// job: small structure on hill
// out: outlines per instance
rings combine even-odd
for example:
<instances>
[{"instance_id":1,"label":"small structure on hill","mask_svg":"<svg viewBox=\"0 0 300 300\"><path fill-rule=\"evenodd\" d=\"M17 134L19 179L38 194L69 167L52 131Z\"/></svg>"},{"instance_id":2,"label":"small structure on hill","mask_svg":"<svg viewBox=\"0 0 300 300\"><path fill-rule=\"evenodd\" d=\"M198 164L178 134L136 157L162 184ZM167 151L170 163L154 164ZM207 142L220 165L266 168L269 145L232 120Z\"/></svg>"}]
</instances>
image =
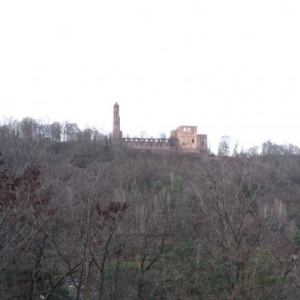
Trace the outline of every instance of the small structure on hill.
<instances>
[{"instance_id":1,"label":"small structure on hill","mask_svg":"<svg viewBox=\"0 0 300 300\"><path fill-rule=\"evenodd\" d=\"M113 126L112 137L114 141L119 143L123 147L134 149L144 150L163 151L175 151L195 153L207 153L207 134L198 134L197 130L197 126L190 126L186 125L177 127L177 129L171 131L169 138L124 138L122 134L120 122L120 111L118 103L115 103L113 111Z\"/></svg>"}]
</instances>

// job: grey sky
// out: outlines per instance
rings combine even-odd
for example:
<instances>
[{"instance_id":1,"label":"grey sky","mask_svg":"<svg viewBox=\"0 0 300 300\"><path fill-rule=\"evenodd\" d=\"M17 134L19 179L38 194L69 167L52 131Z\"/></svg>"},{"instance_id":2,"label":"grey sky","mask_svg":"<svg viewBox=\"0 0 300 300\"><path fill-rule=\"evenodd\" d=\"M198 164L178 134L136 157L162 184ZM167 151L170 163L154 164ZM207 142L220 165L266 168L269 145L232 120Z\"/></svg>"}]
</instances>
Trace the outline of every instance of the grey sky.
<instances>
[{"instance_id":1,"label":"grey sky","mask_svg":"<svg viewBox=\"0 0 300 300\"><path fill-rule=\"evenodd\" d=\"M199 133L207 133L211 145L215 149L222 135L229 135L246 147L259 144L268 139L280 143L289 142L300 145L299 127L300 81L300 1L266 1L262 0L240 1L208 0L186 1L147 0L97 1L38 0L34 1L12 0L0 2L0 91L1 117L12 117L20 119L29 116L40 119L77 122L83 129L87 124L110 132L112 123L112 109L114 102L119 101L123 134L138 135L143 130L153 135L169 131L179 125L197 125Z\"/></svg>"}]
</instances>

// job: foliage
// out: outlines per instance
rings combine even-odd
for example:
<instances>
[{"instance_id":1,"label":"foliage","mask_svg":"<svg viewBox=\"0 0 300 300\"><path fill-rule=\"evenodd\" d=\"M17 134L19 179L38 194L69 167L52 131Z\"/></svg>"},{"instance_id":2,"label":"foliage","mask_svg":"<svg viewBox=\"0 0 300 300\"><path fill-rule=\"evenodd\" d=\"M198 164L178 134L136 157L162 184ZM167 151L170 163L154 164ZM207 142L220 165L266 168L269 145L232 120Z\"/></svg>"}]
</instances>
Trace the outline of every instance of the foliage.
<instances>
[{"instance_id":1,"label":"foliage","mask_svg":"<svg viewBox=\"0 0 300 300\"><path fill-rule=\"evenodd\" d=\"M277 145L269 141L263 144L262 153L253 148L247 153L238 153L237 146L233 152L234 157L229 157L230 141L228 137L222 138L218 157L174 153L169 155L123 149L115 145L110 138L92 128L81 131L75 123L62 123L45 124L27 117L20 122L11 120L0 127L0 299L86 299L171 299L299 299L299 257L300 237L299 228L300 160L298 147L291 145Z\"/></svg>"},{"instance_id":2,"label":"foliage","mask_svg":"<svg viewBox=\"0 0 300 300\"><path fill-rule=\"evenodd\" d=\"M293 228L289 236L290 241L297 247L299 247L300 245L300 234L298 229L297 228Z\"/></svg>"}]
</instances>

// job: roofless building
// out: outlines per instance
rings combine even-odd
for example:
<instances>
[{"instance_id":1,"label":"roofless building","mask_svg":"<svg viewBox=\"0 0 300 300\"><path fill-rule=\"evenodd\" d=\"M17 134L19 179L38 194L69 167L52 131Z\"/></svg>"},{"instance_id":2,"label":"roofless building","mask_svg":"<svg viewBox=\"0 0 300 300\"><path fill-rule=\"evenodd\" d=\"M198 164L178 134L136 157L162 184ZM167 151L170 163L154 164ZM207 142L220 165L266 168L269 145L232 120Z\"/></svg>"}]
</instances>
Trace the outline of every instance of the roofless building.
<instances>
[{"instance_id":1,"label":"roofless building","mask_svg":"<svg viewBox=\"0 0 300 300\"><path fill-rule=\"evenodd\" d=\"M207 153L207 134L198 134L197 130L197 126L182 125L171 131L169 139L163 138L123 138L121 129L120 120L120 111L118 103L115 103L113 110L113 127L112 136L113 140L118 141L124 147L128 148L141 150L168 151L176 151L194 153Z\"/></svg>"}]
</instances>

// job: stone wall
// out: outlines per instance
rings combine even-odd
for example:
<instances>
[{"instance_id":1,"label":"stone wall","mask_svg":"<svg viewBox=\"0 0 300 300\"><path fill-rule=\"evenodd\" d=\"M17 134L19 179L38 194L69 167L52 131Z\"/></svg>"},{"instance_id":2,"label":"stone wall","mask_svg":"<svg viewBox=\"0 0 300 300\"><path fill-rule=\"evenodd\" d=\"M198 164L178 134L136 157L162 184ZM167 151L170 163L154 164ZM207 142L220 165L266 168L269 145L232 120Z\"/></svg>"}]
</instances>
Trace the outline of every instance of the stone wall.
<instances>
[{"instance_id":1,"label":"stone wall","mask_svg":"<svg viewBox=\"0 0 300 300\"><path fill-rule=\"evenodd\" d=\"M119 107L118 103L115 103L114 107L113 118L113 130L112 135L115 140L117 139L121 139L122 138L122 134L120 122Z\"/></svg>"},{"instance_id":2,"label":"stone wall","mask_svg":"<svg viewBox=\"0 0 300 300\"><path fill-rule=\"evenodd\" d=\"M199 152L204 153L208 152L207 151L207 146L208 148L207 141L207 135L205 134L198 134L197 139L198 144L197 146L199 150Z\"/></svg>"},{"instance_id":3,"label":"stone wall","mask_svg":"<svg viewBox=\"0 0 300 300\"><path fill-rule=\"evenodd\" d=\"M145 150L152 150L171 151L177 151L178 149L178 141L177 139L173 139L149 138L123 138L122 141L122 146L127 148Z\"/></svg>"},{"instance_id":4,"label":"stone wall","mask_svg":"<svg viewBox=\"0 0 300 300\"><path fill-rule=\"evenodd\" d=\"M202 153L207 152L207 135L197 134L197 126L179 126L176 130L172 130L169 139L157 138L122 138L122 134L120 122L120 115L119 106L116 102L114 106L113 119L113 131L112 135L114 143L115 143L125 148L137 149L141 150L170 151L175 151L195 153Z\"/></svg>"},{"instance_id":5,"label":"stone wall","mask_svg":"<svg viewBox=\"0 0 300 300\"><path fill-rule=\"evenodd\" d=\"M197 126L179 126L175 131L175 136L177 140L178 138L179 144L179 148L183 150L190 150L196 152L198 146L197 143Z\"/></svg>"}]
</instances>

